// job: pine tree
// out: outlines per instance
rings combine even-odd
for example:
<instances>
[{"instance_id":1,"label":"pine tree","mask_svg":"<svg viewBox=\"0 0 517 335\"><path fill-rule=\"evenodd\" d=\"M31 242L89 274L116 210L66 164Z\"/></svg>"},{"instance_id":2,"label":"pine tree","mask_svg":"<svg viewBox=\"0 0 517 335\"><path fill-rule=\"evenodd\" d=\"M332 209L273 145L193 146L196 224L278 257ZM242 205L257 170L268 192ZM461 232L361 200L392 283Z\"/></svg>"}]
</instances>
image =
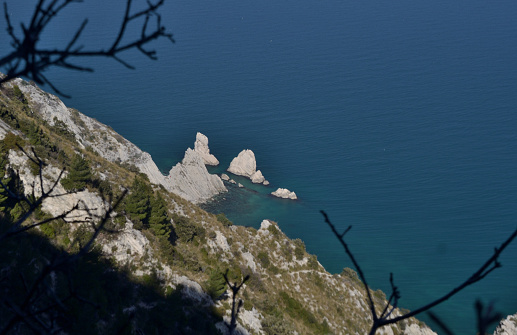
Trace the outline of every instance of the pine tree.
<instances>
[{"instance_id":1,"label":"pine tree","mask_svg":"<svg viewBox=\"0 0 517 335\"><path fill-rule=\"evenodd\" d=\"M150 200L152 196L152 190L148 184L140 177L136 177L133 182L131 188L131 192L126 198L126 204L125 208L126 212L132 220L136 229L142 229L149 225L150 205Z\"/></svg>"},{"instance_id":2,"label":"pine tree","mask_svg":"<svg viewBox=\"0 0 517 335\"><path fill-rule=\"evenodd\" d=\"M92 173L88 161L80 155L76 154L73 158L71 163L70 170L66 178L61 179L61 183L65 189L69 191L78 190L83 190L86 186L87 183L91 181Z\"/></svg>"},{"instance_id":3,"label":"pine tree","mask_svg":"<svg viewBox=\"0 0 517 335\"><path fill-rule=\"evenodd\" d=\"M171 226L165 201L159 193L154 197L152 197L150 202L151 210L149 220L149 226L150 228L156 236L163 236L168 239L170 235L170 226Z\"/></svg>"}]
</instances>

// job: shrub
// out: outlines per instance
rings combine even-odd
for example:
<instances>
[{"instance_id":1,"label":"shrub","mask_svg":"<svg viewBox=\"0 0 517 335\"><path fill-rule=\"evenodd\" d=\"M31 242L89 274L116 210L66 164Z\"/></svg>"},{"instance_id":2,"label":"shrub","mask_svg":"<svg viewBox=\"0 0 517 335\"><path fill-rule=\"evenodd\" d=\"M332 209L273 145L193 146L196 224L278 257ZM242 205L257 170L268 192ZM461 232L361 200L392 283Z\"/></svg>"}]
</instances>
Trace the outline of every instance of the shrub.
<instances>
[{"instance_id":1,"label":"shrub","mask_svg":"<svg viewBox=\"0 0 517 335\"><path fill-rule=\"evenodd\" d=\"M222 273L218 270L212 270L208 279L205 283L205 287L207 292L212 298L214 300L220 299L220 298L226 290L226 283Z\"/></svg>"},{"instance_id":2,"label":"shrub","mask_svg":"<svg viewBox=\"0 0 517 335\"><path fill-rule=\"evenodd\" d=\"M301 260L304 258L305 252L305 246L304 242L300 239L296 239L294 240L295 248L294 253L297 260Z\"/></svg>"},{"instance_id":3,"label":"shrub","mask_svg":"<svg viewBox=\"0 0 517 335\"><path fill-rule=\"evenodd\" d=\"M189 218L175 213L173 215L173 219L175 226L175 233L178 239L182 242L191 242L196 236L202 238L205 234L205 230L200 224L192 222Z\"/></svg>"},{"instance_id":4,"label":"shrub","mask_svg":"<svg viewBox=\"0 0 517 335\"><path fill-rule=\"evenodd\" d=\"M233 225L232 221L231 221L226 217L224 213L221 213L216 215L217 220L223 224L223 226L224 226L228 227Z\"/></svg>"},{"instance_id":5,"label":"shrub","mask_svg":"<svg viewBox=\"0 0 517 335\"><path fill-rule=\"evenodd\" d=\"M265 268L269 267L270 263L269 257L267 253L268 252L262 251L257 254L258 259L264 268Z\"/></svg>"},{"instance_id":6,"label":"shrub","mask_svg":"<svg viewBox=\"0 0 517 335\"><path fill-rule=\"evenodd\" d=\"M68 191L83 190L86 186L86 184L90 182L92 177L92 171L91 173L89 162L79 154L76 154L73 158L70 166L70 170L67 176L60 181L63 187Z\"/></svg>"}]
</instances>

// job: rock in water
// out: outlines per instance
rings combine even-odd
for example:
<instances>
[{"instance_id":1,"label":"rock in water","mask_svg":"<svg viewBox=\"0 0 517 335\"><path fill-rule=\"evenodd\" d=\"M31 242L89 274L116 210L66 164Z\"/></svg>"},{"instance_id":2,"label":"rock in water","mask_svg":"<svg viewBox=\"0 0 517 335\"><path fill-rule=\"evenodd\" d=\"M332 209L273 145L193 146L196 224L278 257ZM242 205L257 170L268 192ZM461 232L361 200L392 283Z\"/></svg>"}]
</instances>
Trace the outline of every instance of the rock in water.
<instances>
[{"instance_id":1,"label":"rock in water","mask_svg":"<svg viewBox=\"0 0 517 335\"><path fill-rule=\"evenodd\" d=\"M258 170L250 176L251 181L254 183L261 183L265 182L265 179L260 170Z\"/></svg>"},{"instance_id":2,"label":"rock in water","mask_svg":"<svg viewBox=\"0 0 517 335\"><path fill-rule=\"evenodd\" d=\"M297 198L295 192L292 192L287 189L283 188L278 188L277 190L271 193L274 196L281 198L296 200Z\"/></svg>"},{"instance_id":3,"label":"rock in water","mask_svg":"<svg viewBox=\"0 0 517 335\"><path fill-rule=\"evenodd\" d=\"M203 202L220 193L228 191L220 177L216 175L209 174L202 158L198 153L190 148L188 148L182 161L176 165L170 170L168 178L170 181L173 192L192 202L197 203Z\"/></svg>"},{"instance_id":4,"label":"rock in water","mask_svg":"<svg viewBox=\"0 0 517 335\"><path fill-rule=\"evenodd\" d=\"M510 315L506 318L502 320L494 332L493 335L517 335L517 313L513 315Z\"/></svg>"},{"instance_id":5,"label":"rock in water","mask_svg":"<svg viewBox=\"0 0 517 335\"><path fill-rule=\"evenodd\" d=\"M256 171L256 162L254 152L248 149L247 149L240 152L238 156L234 158L230 164L228 171L236 175L239 175L247 177L251 177Z\"/></svg>"},{"instance_id":6,"label":"rock in water","mask_svg":"<svg viewBox=\"0 0 517 335\"><path fill-rule=\"evenodd\" d=\"M194 147L194 151L198 153L202 158L204 162L204 164L214 166L218 166L219 162L216 157L212 154L210 154L210 151L208 145L208 137L203 134L199 132L197 132L196 137L196 139Z\"/></svg>"},{"instance_id":7,"label":"rock in water","mask_svg":"<svg viewBox=\"0 0 517 335\"><path fill-rule=\"evenodd\" d=\"M226 170L234 174L244 176L250 178L253 183L262 183L265 185L269 185L269 182L265 179L260 170L256 170L256 162L254 153L251 150L247 149L240 152L238 156L234 158L230 164L230 167Z\"/></svg>"}]
</instances>

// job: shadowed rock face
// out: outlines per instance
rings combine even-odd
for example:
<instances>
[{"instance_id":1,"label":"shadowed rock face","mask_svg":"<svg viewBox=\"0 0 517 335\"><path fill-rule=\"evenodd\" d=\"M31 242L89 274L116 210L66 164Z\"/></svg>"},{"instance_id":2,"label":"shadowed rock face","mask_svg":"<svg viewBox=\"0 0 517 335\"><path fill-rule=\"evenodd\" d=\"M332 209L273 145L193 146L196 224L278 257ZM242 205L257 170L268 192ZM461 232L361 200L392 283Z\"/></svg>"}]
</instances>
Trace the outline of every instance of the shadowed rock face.
<instances>
[{"instance_id":1,"label":"shadowed rock face","mask_svg":"<svg viewBox=\"0 0 517 335\"><path fill-rule=\"evenodd\" d=\"M212 154L210 154L210 151L208 145L208 137L203 134L199 132L196 135L196 139L194 147L194 151L198 153L202 158L205 164L208 165L215 166L219 164L219 162L216 157Z\"/></svg>"}]
</instances>

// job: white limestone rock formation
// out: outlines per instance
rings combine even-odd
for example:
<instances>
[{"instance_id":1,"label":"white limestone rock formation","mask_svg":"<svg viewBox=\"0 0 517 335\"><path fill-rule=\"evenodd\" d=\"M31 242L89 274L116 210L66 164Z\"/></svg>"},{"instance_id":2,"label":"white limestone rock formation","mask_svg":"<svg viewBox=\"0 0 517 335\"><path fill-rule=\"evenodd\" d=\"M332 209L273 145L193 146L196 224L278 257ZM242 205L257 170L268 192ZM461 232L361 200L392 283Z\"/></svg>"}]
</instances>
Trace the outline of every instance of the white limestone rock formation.
<instances>
[{"instance_id":1,"label":"white limestone rock formation","mask_svg":"<svg viewBox=\"0 0 517 335\"><path fill-rule=\"evenodd\" d=\"M203 134L199 132L197 132L196 136L196 140L194 146L194 151L198 153L202 158L204 162L207 165L216 166L220 163L219 162L216 157L212 154L210 154L210 151L208 145L208 137Z\"/></svg>"},{"instance_id":2,"label":"white limestone rock formation","mask_svg":"<svg viewBox=\"0 0 517 335\"><path fill-rule=\"evenodd\" d=\"M251 177L256 171L256 162L254 153L251 150L247 149L240 152L237 157L234 158L230 164L229 168L227 170L235 175L239 175L247 177Z\"/></svg>"},{"instance_id":3,"label":"white limestone rock formation","mask_svg":"<svg viewBox=\"0 0 517 335\"><path fill-rule=\"evenodd\" d=\"M517 314L513 314L515 315L510 315L506 318L501 321L494 332L493 335L517 335Z\"/></svg>"},{"instance_id":4,"label":"white limestone rock formation","mask_svg":"<svg viewBox=\"0 0 517 335\"><path fill-rule=\"evenodd\" d=\"M225 181L229 181L230 179L228 175L223 173L222 175L221 173L221 179Z\"/></svg>"},{"instance_id":5,"label":"white limestone rock formation","mask_svg":"<svg viewBox=\"0 0 517 335\"><path fill-rule=\"evenodd\" d=\"M251 181L254 183L262 183L266 180L265 179L260 170L258 170L250 176Z\"/></svg>"},{"instance_id":6,"label":"white limestone rock formation","mask_svg":"<svg viewBox=\"0 0 517 335\"><path fill-rule=\"evenodd\" d=\"M255 156L252 150L246 149L239 153L237 157L234 158L230 164L230 167L226 170L234 174L250 178L253 183L262 183L267 186L269 183L262 174L260 170L256 170L256 161Z\"/></svg>"},{"instance_id":7,"label":"white limestone rock formation","mask_svg":"<svg viewBox=\"0 0 517 335\"><path fill-rule=\"evenodd\" d=\"M111 162L128 163L136 166L140 171L148 176L150 181L155 184L161 184L166 188L170 190L170 186L152 159L150 154L141 150L135 145L117 133L110 127L103 124L98 121L83 114L72 108L68 108L58 97L43 91L36 86L20 79L15 79L12 83L19 86L20 90L30 99L34 111L52 126L61 121L73 135L78 143L78 146L83 149L89 147L101 156Z\"/></svg>"},{"instance_id":8,"label":"white limestone rock formation","mask_svg":"<svg viewBox=\"0 0 517 335\"><path fill-rule=\"evenodd\" d=\"M277 190L271 193L274 196L281 198L296 200L297 198L295 192L292 192L287 189L283 188L278 188Z\"/></svg>"},{"instance_id":9,"label":"white limestone rock formation","mask_svg":"<svg viewBox=\"0 0 517 335\"><path fill-rule=\"evenodd\" d=\"M173 192L194 203L199 203L207 200L220 193L228 191L220 177L216 175L209 174L202 158L199 154L190 148L188 148L182 161L176 165L171 169L167 178L169 181Z\"/></svg>"},{"instance_id":10,"label":"white limestone rock formation","mask_svg":"<svg viewBox=\"0 0 517 335\"><path fill-rule=\"evenodd\" d=\"M14 79L12 83L19 86L20 90L30 99L34 111L52 126L57 122L62 122L75 138L80 148L90 148L108 161L120 163L125 163L136 166L141 172L147 175L152 183L164 186L167 190L195 203L199 203L207 200L213 196L226 190L219 177L210 175L206 169L204 160L200 159L202 163L199 169L193 168L193 164L183 170L184 173L193 172L193 175L176 175L172 178L164 176L153 161L150 154L142 150L109 127L71 108L66 107L58 97L43 91L38 87L20 79ZM206 144L206 152L209 153L206 136L199 134L199 151L205 150L203 143ZM0 129L6 128L0 123ZM6 130L0 130L2 134ZM202 188L197 189L198 185Z\"/></svg>"}]
</instances>

